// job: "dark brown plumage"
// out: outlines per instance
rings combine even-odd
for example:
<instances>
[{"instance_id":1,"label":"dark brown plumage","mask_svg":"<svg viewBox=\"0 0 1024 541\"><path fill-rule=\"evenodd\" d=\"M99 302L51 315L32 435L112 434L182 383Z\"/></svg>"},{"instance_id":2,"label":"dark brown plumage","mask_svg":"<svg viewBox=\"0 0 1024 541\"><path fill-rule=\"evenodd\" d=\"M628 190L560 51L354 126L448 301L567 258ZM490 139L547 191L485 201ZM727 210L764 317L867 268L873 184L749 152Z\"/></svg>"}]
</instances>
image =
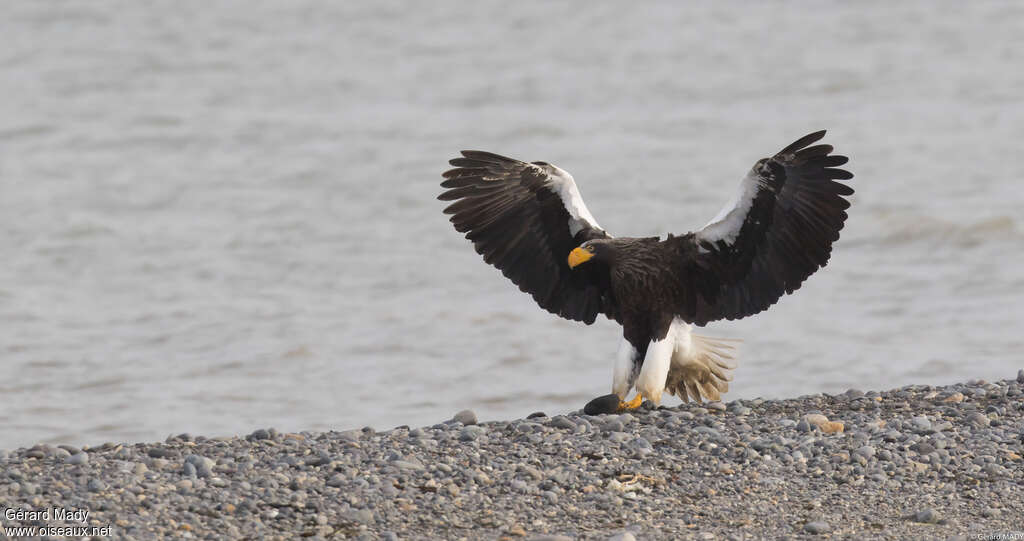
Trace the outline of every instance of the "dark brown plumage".
<instances>
[{"instance_id":1,"label":"dark brown plumage","mask_svg":"<svg viewBox=\"0 0 1024 541\"><path fill-rule=\"evenodd\" d=\"M698 325L721 319L737 319L761 312L798 287L815 271L826 264L845 221L852 189L838 181L851 179L853 175L840 167L848 158L833 154L831 145L812 145L826 134L822 131L805 136L772 156L758 161L744 180L734 205L698 231L665 238L612 238L596 223L584 204L571 175L545 162L528 163L482 151L465 151L450 163L457 167L444 173L442 200L454 201L445 211L458 231L465 234L480 254L544 308L560 316L591 324L600 313L623 324L625 339L634 347L634 362L641 365L649 344L665 337L675 319ZM566 260L573 253L574 269Z\"/></svg>"}]
</instances>

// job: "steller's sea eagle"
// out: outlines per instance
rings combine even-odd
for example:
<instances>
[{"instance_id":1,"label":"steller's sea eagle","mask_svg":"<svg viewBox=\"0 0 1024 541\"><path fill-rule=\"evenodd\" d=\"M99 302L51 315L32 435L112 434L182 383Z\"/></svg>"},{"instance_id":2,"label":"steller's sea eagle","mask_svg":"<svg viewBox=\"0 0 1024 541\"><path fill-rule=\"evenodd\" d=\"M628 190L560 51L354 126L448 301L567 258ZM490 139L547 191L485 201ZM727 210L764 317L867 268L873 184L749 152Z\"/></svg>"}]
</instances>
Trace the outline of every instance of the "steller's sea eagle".
<instances>
[{"instance_id":1,"label":"steller's sea eagle","mask_svg":"<svg viewBox=\"0 0 1024 541\"><path fill-rule=\"evenodd\" d=\"M457 231L465 234L485 261L499 269L543 308L562 317L591 324L601 313L623 325L623 336L613 371L612 403L594 411L637 408L645 398L657 406L665 390L685 400L718 400L727 389L734 366L728 341L693 334L690 327L722 319L732 320L757 314L800 287L802 282L826 263L847 217L851 188L837 181L851 179L854 175L839 167L849 160L825 144L813 145L826 134L822 130L801 138L769 158L759 159L742 181L737 196L700 230L678 236L615 239L599 226L585 204L572 176L555 165L539 161L529 163L482 151L461 151L462 156L449 161L455 168L443 173L441 201L456 201L444 210ZM624 401L633 387L638 391L633 400Z\"/></svg>"}]
</instances>

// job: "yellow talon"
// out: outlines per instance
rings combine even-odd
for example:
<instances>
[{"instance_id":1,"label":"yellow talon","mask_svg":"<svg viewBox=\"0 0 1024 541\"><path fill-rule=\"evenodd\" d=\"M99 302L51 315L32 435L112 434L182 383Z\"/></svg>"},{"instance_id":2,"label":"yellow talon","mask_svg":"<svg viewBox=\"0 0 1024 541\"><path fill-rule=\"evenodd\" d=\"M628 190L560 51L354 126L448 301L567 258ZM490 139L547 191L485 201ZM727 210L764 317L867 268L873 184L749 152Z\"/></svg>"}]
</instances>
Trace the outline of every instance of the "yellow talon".
<instances>
[{"instance_id":1,"label":"yellow talon","mask_svg":"<svg viewBox=\"0 0 1024 541\"><path fill-rule=\"evenodd\" d=\"M642 403L644 398L642 393L638 392L636 396L632 400L628 402L622 401L620 399L619 411L631 410L639 407Z\"/></svg>"}]
</instances>

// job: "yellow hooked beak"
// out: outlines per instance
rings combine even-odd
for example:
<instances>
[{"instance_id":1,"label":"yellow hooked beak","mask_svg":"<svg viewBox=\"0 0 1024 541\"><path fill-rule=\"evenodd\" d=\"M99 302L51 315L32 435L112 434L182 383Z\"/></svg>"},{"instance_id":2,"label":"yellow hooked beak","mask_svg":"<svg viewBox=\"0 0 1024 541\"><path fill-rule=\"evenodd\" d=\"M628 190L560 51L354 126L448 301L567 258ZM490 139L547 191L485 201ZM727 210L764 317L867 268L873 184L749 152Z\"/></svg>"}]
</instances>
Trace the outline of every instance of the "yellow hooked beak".
<instances>
[{"instance_id":1,"label":"yellow hooked beak","mask_svg":"<svg viewBox=\"0 0 1024 541\"><path fill-rule=\"evenodd\" d=\"M578 247L571 251L568 257L568 263L571 269L579 265L589 260L593 257L593 253Z\"/></svg>"}]
</instances>

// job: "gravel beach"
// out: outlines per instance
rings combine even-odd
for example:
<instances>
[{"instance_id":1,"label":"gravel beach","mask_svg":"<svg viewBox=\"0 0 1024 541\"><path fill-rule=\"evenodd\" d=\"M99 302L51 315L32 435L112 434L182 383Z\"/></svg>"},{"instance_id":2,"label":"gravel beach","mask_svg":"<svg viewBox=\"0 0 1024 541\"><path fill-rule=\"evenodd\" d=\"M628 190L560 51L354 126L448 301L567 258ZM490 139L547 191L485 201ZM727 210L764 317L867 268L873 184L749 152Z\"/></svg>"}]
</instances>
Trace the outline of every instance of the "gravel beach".
<instances>
[{"instance_id":1,"label":"gravel beach","mask_svg":"<svg viewBox=\"0 0 1024 541\"><path fill-rule=\"evenodd\" d=\"M698 539L851 538L992 539L1024 533L1024 369L1015 379L993 382L976 381L944 387L912 386L884 392L849 391L839 395L814 395L785 400L748 400L654 409L604 416L532 414L528 419L481 423L467 410L440 424L379 432L369 428L325 433L281 433L267 428L242 437L208 438L181 434L162 443L113 444L85 447L39 445L0 453L0 505L7 537L32 533L17 526L51 528L49 533L96 534L105 539L197 538L322 539Z\"/></svg>"}]
</instances>

